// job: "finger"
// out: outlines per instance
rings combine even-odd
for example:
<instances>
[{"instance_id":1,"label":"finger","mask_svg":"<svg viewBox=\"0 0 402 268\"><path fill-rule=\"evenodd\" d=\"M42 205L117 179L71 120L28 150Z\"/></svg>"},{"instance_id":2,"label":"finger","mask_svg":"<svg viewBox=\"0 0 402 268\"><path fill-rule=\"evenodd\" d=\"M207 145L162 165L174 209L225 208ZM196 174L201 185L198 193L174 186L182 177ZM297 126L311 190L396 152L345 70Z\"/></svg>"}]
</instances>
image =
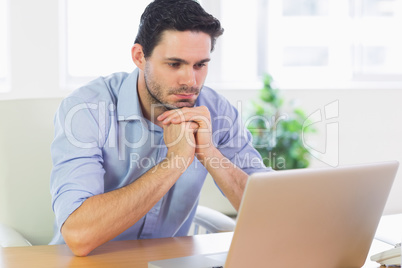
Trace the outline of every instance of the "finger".
<instances>
[{"instance_id":1,"label":"finger","mask_svg":"<svg viewBox=\"0 0 402 268\"><path fill-rule=\"evenodd\" d=\"M195 132L199 129L199 125L197 123L193 122L189 122L188 125L189 129L190 129L194 130L192 131Z\"/></svg>"},{"instance_id":2,"label":"finger","mask_svg":"<svg viewBox=\"0 0 402 268\"><path fill-rule=\"evenodd\" d=\"M171 109L170 111L167 111L158 116L157 119L159 121L163 121L166 117L172 113Z\"/></svg>"},{"instance_id":3,"label":"finger","mask_svg":"<svg viewBox=\"0 0 402 268\"><path fill-rule=\"evenodd\" d=\"M210 117L209 110L205 107L198 107L194 108L184 108L180 109L175 112L173 112L169 111L169 113L164 115L163 125L164 124L170 124L168 123L178 124L184 122L189 122L191 121L196 122L201 126L206 127L208 126L210 121Z\"/></svg>"},{"instance_id":4,"label":"finger","mask_svg":"<svg viewBox=\"0 0 402 268\"><path fill-rule=\"evenodd\" d=\"M197 114L193 116L189 119L193 122L196 122L200 127L201 128L209 128L211 125L210 118L204 115L201 115Z\"/></svg>"},{"instance_id":5,"label":"finger","mask_svg":"<svg viewBox=\"0 0 402 268\"><path fill-rule=\"evenodd\" d=\"M157 118L158 121L162 121L169 117L171 117L171 116L184 113L186 109L189 109L185 107L180 109L175 109L166 111L157 117Z\"/></svg>"},{"instance_id":6,"label":"finger","mask_svg":"<svg viewBox=\"0 0 402 268\"><path fill-rule=\"evenodd\" d=\"M173 123L176 124L187 121L183 111L180 109L176 109L178 110L170 111L166 112L157 118L158 120L162 121L162 123L166 125L167 124Z\"/></svg>"}]
</instances>

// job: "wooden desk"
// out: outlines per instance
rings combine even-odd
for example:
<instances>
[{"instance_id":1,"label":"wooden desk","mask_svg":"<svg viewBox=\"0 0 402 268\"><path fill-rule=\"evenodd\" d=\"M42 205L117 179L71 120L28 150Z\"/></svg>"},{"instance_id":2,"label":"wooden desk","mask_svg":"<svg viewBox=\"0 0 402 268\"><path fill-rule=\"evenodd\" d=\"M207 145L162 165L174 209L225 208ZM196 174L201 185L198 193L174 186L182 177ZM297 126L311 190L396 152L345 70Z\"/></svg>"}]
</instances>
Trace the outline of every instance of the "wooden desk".
<instances>
[{"instance_id":1,"label":"wooden desk","mask_svg":"<svg viewBox=\"0 0 402 268\"><path fill-rule=\"evenodd\" d=\"M96 249L88 257L75 257L66 245L38 246L28 247L0 248L0 268L7 268L38 267L43 268L76 267L89 268L94 267L98 268L109 267L113 268L128 267L147 267L149 261L170 258L199 254L228 251L233 233L219 233L221 234L200 235L189 237L154 239L111 242L105 244Z\"/></svg>"},{"instance_id":2,"label":"wooden desk","mask_svg":"<svg viewBox=\"0 0 402 268\"><path fill-rule=\"evenodd\" d=\"M232 233L219 233L221 234L200 235L189 237L171 238L109 242L96 249L88 257L75 257L66 245L24 247L4 248L0 248L0 267L5 268L38 267L44 268L75 267L89 268L94 267L98 268L109 267L115 268L126 267L142 267L146 268L149 261L162 259L179 257L192 255L228 251L232 237ZM383 249L388 249L389 246L385 247L374 241L371 253L376 253ZM363 268L379 267L379 265L371 261L367 261Z\"/></svg>"}]
</instances>

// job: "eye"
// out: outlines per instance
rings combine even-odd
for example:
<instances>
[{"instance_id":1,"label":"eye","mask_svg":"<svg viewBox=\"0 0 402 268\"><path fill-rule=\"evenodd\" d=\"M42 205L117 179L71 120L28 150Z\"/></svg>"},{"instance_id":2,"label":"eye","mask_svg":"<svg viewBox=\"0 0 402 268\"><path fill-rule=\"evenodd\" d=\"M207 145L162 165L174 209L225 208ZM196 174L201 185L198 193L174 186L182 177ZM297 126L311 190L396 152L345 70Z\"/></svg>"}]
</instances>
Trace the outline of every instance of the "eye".
<instances>
[{"instance_id":1,"label":"eye","mask_svg":"<svg viewBox=\"0 0 402 268\"><path fill-rule=\"evenodd\" d=\"M167 63L170 67L175 68L176 68L180 67L180 63L176 62L171 62L173 63Z\"/></svg>"},{"instance_id":2,"label":"eye","mask_svg":"<svg viewBox=\"0 0 402 268\"><path fill-rule=\"evenodd\" d=\"M200 69L206 66L206 64L204 63L199 63L195 65L196 70L197 69Z\"/></svg>"}]
</instances>

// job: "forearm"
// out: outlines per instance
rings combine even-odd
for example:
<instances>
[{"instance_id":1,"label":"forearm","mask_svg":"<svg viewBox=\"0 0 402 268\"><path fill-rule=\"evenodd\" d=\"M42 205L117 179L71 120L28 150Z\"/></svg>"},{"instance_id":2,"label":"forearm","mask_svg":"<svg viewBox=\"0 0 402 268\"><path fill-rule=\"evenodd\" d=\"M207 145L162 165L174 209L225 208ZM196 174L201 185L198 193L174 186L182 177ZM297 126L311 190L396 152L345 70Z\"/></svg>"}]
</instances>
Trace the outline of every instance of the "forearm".
<instances>
[{"instance_id":1,"label":"forearm","mask_svg":"<svg viewBox=\"0 0 402 268\"><path fill-rule=\"evenodd\" d=\"M194 122L198 125L196 133L196 152L198 160L203 164L214 179L217 184L237 211L239 209L248 176L244 171L237 167L218 150L213 144L212 125L209 110L205 105L192 108L185 108L167 111L158 117L159 121L166 125L171 124L180 124L184 122Z\"/></svg>"},{"instance_id":2,"label":"forearm","mask_svg":"<svg viewBox=\"0 0 402 268\"><path fill-rule=\"evenodd\" d=\"M71 214L62 227L61 231L66 242L76 256L85 256L98 246L112 239L129 228L144 216L167 192L181 175L185 168L169 163L170 159L167 158L146 173L140 178L131 184L119 189L113 191L88 198L78 209Z\"/></svg>"},{"instance_id":3,"label":"forearm","mask_svg":"<svg viewBox=\"0 0 402 268\"><path fill-rule=\"evenodd\" d=\"M196 156L206 168L222 191L236 210L239 209L244 190L247 182L248 175L242 170L238 167L234 165L231 161L221 154L219 150L214 148L206 152L200 153Z\"/></svg>"},{"instance_id":4,"label":"forearm","mask_svg":"<svg viewBox=\"0 0 402 268\"><path fill-rule=\"evenodd\" d=\"M230 160L223 156L219 150L213 145L212 136L212 127L209 110L205 105L193 108L185 108L167 111L158 117L158 120L166 124L180 124L184 122L194 122L198 125L196 133L196 152L198 160L203 164L212 176L217 184L229 200L236 210L238 211L244 190L247 181L248 175L239 168L234 165Z\"/></svg>"}]
</instances>

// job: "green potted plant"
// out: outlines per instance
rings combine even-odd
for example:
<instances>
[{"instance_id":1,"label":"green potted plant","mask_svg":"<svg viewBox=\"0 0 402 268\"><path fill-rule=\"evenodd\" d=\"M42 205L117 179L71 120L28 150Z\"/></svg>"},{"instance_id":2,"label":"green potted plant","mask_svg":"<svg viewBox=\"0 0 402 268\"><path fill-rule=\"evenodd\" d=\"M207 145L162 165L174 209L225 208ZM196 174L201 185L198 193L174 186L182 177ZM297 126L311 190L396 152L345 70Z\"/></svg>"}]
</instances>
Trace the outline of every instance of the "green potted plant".
<instances>
[{"instance_id":1,"label":"green potted plant","mask_svg":"<svg viewBox=\"0 0 402 268\"><path fill-rule=\"evenodd\" d=\"M314 128L310 127L303 129L303 125L307 119L302 109L290 105L285 108L285 102L277 88L273 87L273 77L267 73L264 77L264 85L259 94L259 99L252 101L252 106L248 112L248 118L246 125L253 137L253 145L261 155L266 166L270 166L276 170L306 168L310 163L310 154L303 144L302 137L302 129L305 136L307 132L315 132Z\"/></svg>"}]
</instances>

